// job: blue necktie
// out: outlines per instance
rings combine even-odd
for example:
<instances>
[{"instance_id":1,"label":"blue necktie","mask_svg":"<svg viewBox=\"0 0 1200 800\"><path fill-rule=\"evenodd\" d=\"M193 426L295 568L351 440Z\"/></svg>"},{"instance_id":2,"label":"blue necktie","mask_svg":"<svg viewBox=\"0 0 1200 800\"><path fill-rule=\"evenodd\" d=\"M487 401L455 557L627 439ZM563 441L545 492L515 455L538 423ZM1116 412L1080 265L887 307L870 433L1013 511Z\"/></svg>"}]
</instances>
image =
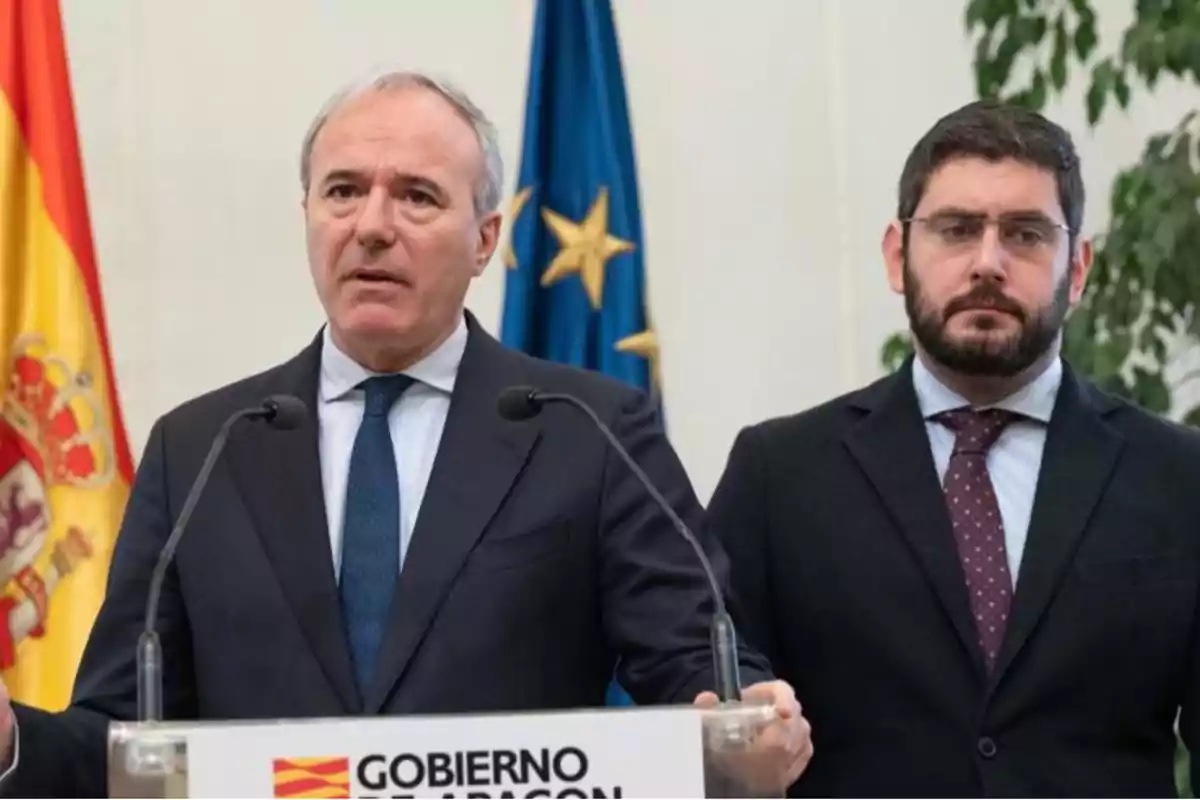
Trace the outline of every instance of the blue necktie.
<instances>
[{"instance_id":1,"label":"blue necktie","mask_svg":"<svg viewBox=\"0 0 1200 800\"><path fill-rule=\"evenodd\" d=\"M377 656L400 567L400 503L397 466L388 421L389 410L414 380L404 375L391 375L371 378L361 384L366 394L364 413L353 447L348 476L343 523L340 586L342 613L361 694L365 696L374 673Z\"/></svg>"}]
</instances>

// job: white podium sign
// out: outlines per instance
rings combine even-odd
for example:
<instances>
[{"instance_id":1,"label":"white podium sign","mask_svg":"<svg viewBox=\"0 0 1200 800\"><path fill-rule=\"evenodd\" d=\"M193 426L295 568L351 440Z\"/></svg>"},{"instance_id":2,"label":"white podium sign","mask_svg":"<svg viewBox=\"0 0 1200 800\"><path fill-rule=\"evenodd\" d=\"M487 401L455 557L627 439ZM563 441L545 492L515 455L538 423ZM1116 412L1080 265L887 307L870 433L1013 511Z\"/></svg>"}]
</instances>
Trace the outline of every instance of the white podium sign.
<instances>
[{"instance_id":1,"label":"white podium sign","mask_svg":"<svg viewBox=\"0 0 1200 800\"><path fill-rule=\"evenodd\" d=\"M503 715L398 717L233 724L215 728L197 727L186 730L187 794L193 797L354 797L525 798L701 797L705 795L703 719L697 708L673 708Z\"/></svg>"}]
</instances>

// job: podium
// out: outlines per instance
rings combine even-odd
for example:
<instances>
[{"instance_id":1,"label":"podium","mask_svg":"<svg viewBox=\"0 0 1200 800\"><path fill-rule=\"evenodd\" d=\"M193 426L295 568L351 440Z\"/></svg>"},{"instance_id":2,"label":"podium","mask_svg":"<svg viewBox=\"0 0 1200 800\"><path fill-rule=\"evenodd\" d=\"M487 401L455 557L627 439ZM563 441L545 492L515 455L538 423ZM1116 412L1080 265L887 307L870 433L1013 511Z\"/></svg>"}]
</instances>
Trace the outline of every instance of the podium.
<instances>
[{"instance_id":1,"label":"podium","mask_svg":"<svg viewBox=\"0 0 1200 800\"><path fill-rule=\"evenodd\" d=\"M783 797L786 790L756 766L763 745L758 736L774 718L774 709L767 705L729 704L706 710L689 706L613 708L575 711L217 722L112 723L109 735L109 791L111 797L638 797Z\"/></svg>"}]
</instances>

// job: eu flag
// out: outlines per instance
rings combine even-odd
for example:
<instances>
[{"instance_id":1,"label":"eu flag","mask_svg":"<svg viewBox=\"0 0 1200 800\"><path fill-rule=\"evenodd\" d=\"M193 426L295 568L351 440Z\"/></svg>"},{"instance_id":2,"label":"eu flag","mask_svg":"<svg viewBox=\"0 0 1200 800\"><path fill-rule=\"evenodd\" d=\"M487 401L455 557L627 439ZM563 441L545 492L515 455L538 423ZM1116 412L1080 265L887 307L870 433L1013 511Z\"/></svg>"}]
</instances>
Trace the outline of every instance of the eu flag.
<instances>
[{"instance_id":1,"label":"eu flag","mask_svg":"<svg viewBox=\"0 0 1200 800\"><path fill-rule=\"evenodd\" d=\"M510 211L510 244L504 258L507 269L501 337L506 344L542 358L602 372L657 394L657 339L648 322L645 297L641 223L634 153L619 48L609 0L538 0L526 100L523 147L516 191ZM628 696L614 685L609 703L628 704Z\"/></svg>"}]
</instances>

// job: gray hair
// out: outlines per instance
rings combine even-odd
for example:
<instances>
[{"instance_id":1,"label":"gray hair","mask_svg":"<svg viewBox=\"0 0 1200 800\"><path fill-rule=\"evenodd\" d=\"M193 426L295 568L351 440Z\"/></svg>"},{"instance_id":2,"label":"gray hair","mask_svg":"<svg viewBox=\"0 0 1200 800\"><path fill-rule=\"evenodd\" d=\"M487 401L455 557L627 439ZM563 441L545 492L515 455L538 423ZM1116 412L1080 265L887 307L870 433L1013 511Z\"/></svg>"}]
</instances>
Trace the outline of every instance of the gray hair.
<instances>
[{"instance_id":1,"label":"gray hair","mask_svg":"<svg viewBox=\"0 0 1200 800\"><path fill-rule=\"evenodd\" d=\"M332 114L344 104L364 92L390 90L416 86L435 92L447 101L472 127L484 158L484 173L475 185L474 198L475 212L481 216L496 210L502 196L503 178L503 164L496 127L465 93L448 82L415 71L390 71L373 75L344 87L327 100L311 124L303 140L300 163L300 178L305 195L309 191L311 179L311 156L315 139Z\"/></svg>"}]
</instances>

